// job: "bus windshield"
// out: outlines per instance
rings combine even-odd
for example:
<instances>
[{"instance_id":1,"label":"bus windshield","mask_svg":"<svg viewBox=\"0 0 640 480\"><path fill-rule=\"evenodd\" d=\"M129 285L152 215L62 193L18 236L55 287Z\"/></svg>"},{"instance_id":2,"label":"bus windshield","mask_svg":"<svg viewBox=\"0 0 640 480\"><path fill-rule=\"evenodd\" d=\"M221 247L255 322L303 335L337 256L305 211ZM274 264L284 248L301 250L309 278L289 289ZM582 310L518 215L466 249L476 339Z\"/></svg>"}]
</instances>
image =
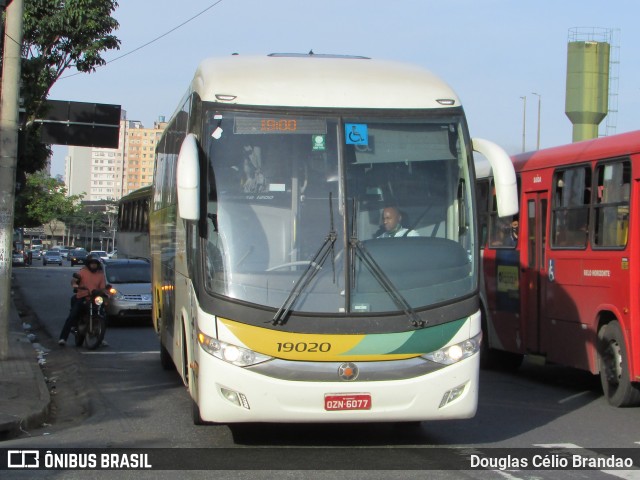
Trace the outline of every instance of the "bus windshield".
<instances>
[{"instance_id":1,"label":"bus windshield","mask_svg":"<svg viewBox=\"0 0 640 480\"><path fill-rule=\"evenodd\" d=\"M462 110L395 116L351 116L303 115L217 110L210 104L210 111L205 106L203 145L208 161L206 247L204 251L206 289L211 293L259 305L280 308L289 301L291 309L299 312L348 313L394 312L407 307L415 309L446 303L472 293L476 288L469 163L471 159Z\"/></svg>"}]
</instances>

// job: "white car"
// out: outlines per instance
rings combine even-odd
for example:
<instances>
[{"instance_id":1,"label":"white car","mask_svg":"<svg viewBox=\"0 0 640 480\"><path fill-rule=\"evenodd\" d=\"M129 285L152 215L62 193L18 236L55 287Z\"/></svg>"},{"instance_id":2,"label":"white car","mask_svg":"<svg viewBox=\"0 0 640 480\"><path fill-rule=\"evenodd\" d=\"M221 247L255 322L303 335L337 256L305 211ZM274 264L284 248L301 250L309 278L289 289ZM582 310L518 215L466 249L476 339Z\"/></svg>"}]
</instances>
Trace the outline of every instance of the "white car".
<instances>
[{"instance_id":1,"label":"white car","mask_svg":"<svg viewBox=\"0 0 640 480\"><path fill-rule=\"evenodd\" d=\"M90 256L92 254L99 256L102 261L106 260L109 258L107 253L108 252L104 251L93 250L89 252Z\"/></svg>"},{"instance_id":2,"label":"white car","mask_svg":"<svg viewBox=\"0 0 640 480\"><path fill-rule=\"evenodd\" d=\"M143 317L150 320L152 304L150 263L146 260L134 259L115 259L104 262L104 269L106 283L111 286L110 292L110 298L107 304L106 311L111 319L127 317Z\"/></svg>"}]
</instances>

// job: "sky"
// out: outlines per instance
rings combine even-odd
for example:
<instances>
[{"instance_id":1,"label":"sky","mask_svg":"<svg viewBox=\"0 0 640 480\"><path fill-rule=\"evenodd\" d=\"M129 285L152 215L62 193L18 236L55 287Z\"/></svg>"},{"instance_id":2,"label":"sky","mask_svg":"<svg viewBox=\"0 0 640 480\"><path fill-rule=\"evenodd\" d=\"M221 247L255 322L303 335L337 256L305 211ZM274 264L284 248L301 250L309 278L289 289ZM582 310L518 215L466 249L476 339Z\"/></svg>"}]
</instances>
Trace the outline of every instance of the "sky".
<instances>
[{"instance_id":1,"label":"sky","mask_svg":"<svg viewBox=\"0 0 640 480\"><path fill-rule=\"evenodd\" d=\"M106 65L89 74L68 73L55 84L50 93L49 99L117 104L127 111L127 120L137 120L150 129L160 116L170 117L188 86L199 62L204 58L226 56L233 53L265 55L276 52L346 54L413 63L428 69L446 81L460 97L467 116L471 135L496 142L510 154L522 152L523 138L526 151L537 147L538 115L540 119L540 149L572 142L572 126L564 112L565 102L567 47L570 28L612 29L614 47L618 47L617 113L612 117L610 133L622 133L640 128L637 113L640 109L640 30L637 26L640 10L640 1L634 0L254 0L119 0L120 5L114 14L120 25L114 33L121 41L120 50L105 53ZM51 175L63 174L67 146L54 146ZM603 133L606 118L600 126Z\"/></svg>"}]
</instances>

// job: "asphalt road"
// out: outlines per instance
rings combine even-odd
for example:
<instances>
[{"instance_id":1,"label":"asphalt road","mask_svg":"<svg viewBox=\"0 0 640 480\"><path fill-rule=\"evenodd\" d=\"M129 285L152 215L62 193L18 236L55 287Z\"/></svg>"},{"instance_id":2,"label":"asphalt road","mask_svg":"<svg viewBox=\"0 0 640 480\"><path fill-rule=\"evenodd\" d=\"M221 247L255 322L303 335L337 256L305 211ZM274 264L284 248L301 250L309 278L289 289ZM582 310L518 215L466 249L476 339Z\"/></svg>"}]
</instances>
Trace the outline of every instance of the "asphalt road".
<instances>
[{"instance_id":1,"label":"asphalt road","mask_svg":"<svg viewBox=\"0 0 640 480\"><path fill-rule=\"evenodd\" d=\"M231 426L222 425L198 427L191 423L190 399L177 374L160 367L157 338L149 322L123 323L109 327L106 337L110 346L92 352L70 346L60 348L55 342L67 314L71 273L79 268L63 267L37 265L14 269L14 283L40 320L39 341L52 350L47 357L48 374L56 377L54 401L56 405L51 425L0 445L9 448L226 448L231 462L237 458L237 469L254 468L241 472L223 470L221 478L271 478L262 470L287 468L292 449L304 448L306 466L299 466L308 478L425 478L425 472L411 469L425 467L413 465L401 472L397 462L411 462L412 449L433 449L434 458L446 459L451 452L469 455L487 448L498 456L521 449L540 448L549 453L570 446L584 448L583 452L595 455L605 448L636 449L640 448L640 409L613 409L602 396L597 378L583 372L555 366L543 366L527 360L518 373L481 371L480 404L474 419L425 423L416 425L374 424L279 425L259 424ZM490 465L485 470L431 472L428 478L511 478L515 479L576 478L640 478L640 471L568 470L558 471L503 469ZM278 478L299 478L299 470L280 470ZM357 470L345 469L345 451ZM140 471L129 477L120 472L118 478L146 478ZM67 474L56 477L50 471L47 478L86 478ZM41 471L34 471L28 478L38 477ZM163 478L160 471L148 478ZM365 475L368 464L375 469Z\"/></svg>"}]
</instances>

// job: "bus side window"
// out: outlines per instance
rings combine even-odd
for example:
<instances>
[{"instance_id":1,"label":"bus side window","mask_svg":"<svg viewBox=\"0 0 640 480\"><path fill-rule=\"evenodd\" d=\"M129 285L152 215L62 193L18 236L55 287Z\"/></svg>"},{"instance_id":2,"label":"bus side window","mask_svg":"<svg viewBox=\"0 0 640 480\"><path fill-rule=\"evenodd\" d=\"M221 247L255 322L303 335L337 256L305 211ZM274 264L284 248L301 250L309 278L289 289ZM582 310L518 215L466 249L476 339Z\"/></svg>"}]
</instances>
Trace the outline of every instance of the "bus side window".
<instances>
[{"instance_id":1,"label":"bus side window","mask_svg":"<svg viewBox=\"0 0 640 480\"><path fill-rule=\"evenodd\" d=\"M554 189L552 219L552 247L569 248L585 248L588 240L589 214L589 204L591 197L591 170L589 166L582 165L557 171L554 178Z\"/></svg>"},{"instance_id":2,"label":"bus side window","mask_svg":"<svg viewBox=\"0 0 640 480\"><path fill-rule=\"evenodd\" d=\"M513 248L516 246L518 238L519 224L517 216L512 216L500 218L500 217L496 216L492 217L491 234L491 247L502 247Z\"/></svg>"},{"instance_id":3,"label":"bus side window","mask_svg":"<svg viewBox=\"0 0 640 480\"><path fill-rule=\"evenodd\" d=\"M489 245L493 248L515 248L518 242L519 226L518 215L499 218L497 212L497 205L495 187L492 192L491 203L491 208L489 220ZM520 192L520 177L517 178L518 188Z\"/></svg>"},{"instance_id":4,"label":"bus side window","mask_svg":"<svg viewBox=\"0 0 640 480\"><path fill-rule=\"evenodd\" d=\"M594 245L598 247L621 248L627 245L629 222L629 206L631 175L631 168L629 160L603 164L597 166L596 180L597 184L597 197L594 203L594 212L595 228Z\"/></svg>"}]
</instances>

